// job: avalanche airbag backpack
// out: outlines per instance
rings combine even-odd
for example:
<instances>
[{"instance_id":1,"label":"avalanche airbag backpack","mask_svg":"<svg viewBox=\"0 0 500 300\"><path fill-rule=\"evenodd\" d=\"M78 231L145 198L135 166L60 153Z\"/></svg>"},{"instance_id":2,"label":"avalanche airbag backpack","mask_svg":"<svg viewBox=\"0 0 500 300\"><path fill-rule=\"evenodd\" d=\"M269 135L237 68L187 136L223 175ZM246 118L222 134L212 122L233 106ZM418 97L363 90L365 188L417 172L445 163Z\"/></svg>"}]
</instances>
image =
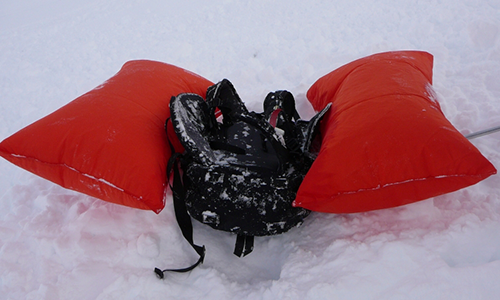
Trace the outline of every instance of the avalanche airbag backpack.
<instances>
[{"instance_id":1,"label":"avalanche airbag backpack","mask_svg":"<svg viewBox=\"0 0 500 300\"><path fill-rule=\"evenodd\" d=\"M182 154L178 152L173 155L169 163L167 173L174 175L171 187L173 194L176 217L184 236L193 247L200 257L197 263L185 269L154 270L161 279L166 271L186 272L203 262L206 248L193 244L191 217L216 229L236 233L237 237L234 254L240 257L249 254L253 249L253 237L279 234L301 224L310 211L302 208L292 206L297 190L315 158L322 138L318 133L319 122L328 110L329 105L309 121L299 120L299 116L295 108L295 101L291 93L287 91L270 92L264 100L264 113L249 112L229 81L225 79L215 85L208 88L206 101L198 94L184 93L172 98L170 102L171 118L167 120L166 127L172 126L184 150Z\"/></svg>"}]
</instances>

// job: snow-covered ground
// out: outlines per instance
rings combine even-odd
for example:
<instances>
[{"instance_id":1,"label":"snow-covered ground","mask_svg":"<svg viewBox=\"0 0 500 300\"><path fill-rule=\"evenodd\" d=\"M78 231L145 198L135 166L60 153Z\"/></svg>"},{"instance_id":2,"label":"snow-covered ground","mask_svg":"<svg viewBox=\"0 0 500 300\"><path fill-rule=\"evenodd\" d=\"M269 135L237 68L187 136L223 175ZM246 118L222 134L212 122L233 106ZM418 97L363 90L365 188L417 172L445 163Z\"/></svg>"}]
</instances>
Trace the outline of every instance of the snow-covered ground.
<instances>
[{"instance_id":1,"label":"snow-covered ground","mask_svg":"<svg viewBox=\"0 0 500 300\"><path fill-rule=\"evenodd\" d=\"M208 247L205 264L188 274L171 274L164 280L157 279L152 269L187 265L197 258L178 230L170 201L160 214L115 205L64 189L28 173L2 159L0 163L0 299L390 299L500 299L500 180L498 175L466 189L403 207L358 214L336 215L313 213L300 228L276 237L257 238L255 252L241 260L232 255L234 236L195 223L195 241ZM313 113L304 95L312 83L326 73L355 59L378 52L405 49L425 50L435 55L434 84L446 116L464 134L500 125L500 0L393 1L389 0L284 1L189 0L181 1L139 0L82 1L40 0L11 1L1 0L0 5L0 140L55 110L114 75L127 60L143 58L162 61L188 69L211 80L230 79L250 109L259 111L266 93L286 88L296 96L303 118L308 119ZM472 141L496 167L500 167L500 132Z\"/></svg>"}]
</instances>

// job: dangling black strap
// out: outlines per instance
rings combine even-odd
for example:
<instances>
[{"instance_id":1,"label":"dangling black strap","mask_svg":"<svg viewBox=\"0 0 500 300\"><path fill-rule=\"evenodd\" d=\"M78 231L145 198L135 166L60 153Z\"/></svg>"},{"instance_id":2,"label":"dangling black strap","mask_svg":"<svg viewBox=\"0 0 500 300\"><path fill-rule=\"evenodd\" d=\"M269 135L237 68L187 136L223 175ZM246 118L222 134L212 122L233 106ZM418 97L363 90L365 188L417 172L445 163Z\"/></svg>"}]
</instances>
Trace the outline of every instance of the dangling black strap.
<instances>
[{"instance_id":1,"label":"dangling black strap","mask_svg":"<svg viewBox=\"0 0 500 300\"><path fill-rule=\"evenodd\" d=\"M254 241L254 236L250 236L242 235L239 234L237 237L234 252L235 255L239 257L245 256L249 254L253 251Z\"/></svg>"},{"instance_id":2,"label":"dangling black strap","mask_svg":"<svg viewBox=\"0 0 500 300\"><path fill-rule=\"evenodd\" d=\"M181 155L180 153L175 153L173 145L169 142L173 154L168 163L167 168L167 180L173 193L173 200L176 219L184 237L190 244L200 257L196 263L186 268L176 269L168 269L162 270L156 267L154 271L160 280L164 278L164 272L177 272L182 273L191 271L204 261L205 255L205 246L199 246L193 243L193 229L191 219L187 211L184 200L186 195L184 187L182 183L179 168L179 159ZM173 170L174 176L172 186L170 183L170 175Z\"/></svg>"}]
</instances>

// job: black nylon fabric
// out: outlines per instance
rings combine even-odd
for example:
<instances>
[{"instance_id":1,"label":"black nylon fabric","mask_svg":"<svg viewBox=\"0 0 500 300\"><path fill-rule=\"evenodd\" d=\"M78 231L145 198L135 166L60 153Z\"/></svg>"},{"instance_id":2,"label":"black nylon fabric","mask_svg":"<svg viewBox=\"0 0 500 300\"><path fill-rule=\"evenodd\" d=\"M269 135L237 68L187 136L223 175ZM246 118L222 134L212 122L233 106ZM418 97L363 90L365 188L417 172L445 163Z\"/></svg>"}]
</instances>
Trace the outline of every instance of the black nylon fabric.
<instances>
[{"instance_id":1,"label":"black nylon fabric","mask_svg":"<svg viewBox=\"0 0 500 300\"><path fill-rule=\"evenodd\" d=\"M294 172L291 166L280 175L265 169L253 170L249 168L235 167L228 168L223 166L207 166L197 163L191 163L185 167L184 182L187 191L186 196L186 207L192 217L216 229L222 230L244 235L259 236L273 235L285 232L297 225L309 214L308 210L292 207L291 203L295 198L296 192L303 178L302 174Z\"/></svg>"},{"instance_id":2,"label":"black nylon fabric","mask_svg":"<svg viewBox=\"0 0 500 300\"><path fill-rule=\"evenodd\" d=\"M270 125L265 114L258 114L247 110L229 81L224 80L208 89L206 102L198 95L182 94L171 101L171 116L175 131L185 150L181 164L184 173L183 180L186 191L185 203L189 214L195 219L216 229L227 231L246 236L262 236L283 233L300 224L310 212L306 209L291 207L296 193L312 161L308 156L289 151L286 146L289 142L281 142L275 128ZM222 113L222 121L217 121L214 116L217 107ZM281 119L286 120L288 128L294 124L288 116L282 114ZM292 106L294 115L292 117L296 118L295 103L285 103ZM293 96L280 91L279 95L285 95L293 100ZM289 138L290 132L283 137Z\"/></svg>"}]
</instances>

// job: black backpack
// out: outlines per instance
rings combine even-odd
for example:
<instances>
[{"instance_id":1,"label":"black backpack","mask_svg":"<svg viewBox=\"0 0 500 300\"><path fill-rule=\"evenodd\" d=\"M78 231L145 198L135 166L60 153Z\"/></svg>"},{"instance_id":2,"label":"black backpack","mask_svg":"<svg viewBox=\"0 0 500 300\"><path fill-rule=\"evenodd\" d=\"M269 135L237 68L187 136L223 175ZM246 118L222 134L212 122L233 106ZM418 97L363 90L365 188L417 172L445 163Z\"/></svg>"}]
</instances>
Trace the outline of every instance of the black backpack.
<instances>
[{"instance_id":1,"label":"black backpack","mask_svg":"<svg viewBox=\"0 0 500 300\"><path fill-rule=\"evenodd\" d=\"M173 194L176 217L184 236L200 256L199 260L193 265L184 269L154 270L159 277L163 279L165 271L185 272L191 270L204 261L205 247L193 244L191 217L216 229L231 232L237 234L234 254L240 257L249 254L253 249L253 237L279 234L299 225L310 212L305 209L292 206L297 190L315 158L321 141L318 131L320 121L327 111L329 106L308 121L299 120L293 96L289 91L277 91L268 94L265 100L263 113L249 112L228 80L224 80L208 88L206 101L198 94L185 93L172 98L170 102L171 116L165 126L172 126L180 142L185 149L184 153L174 153L169 161L167 173L174 175L171 187Z\"/></svg>"}]
</instances>

